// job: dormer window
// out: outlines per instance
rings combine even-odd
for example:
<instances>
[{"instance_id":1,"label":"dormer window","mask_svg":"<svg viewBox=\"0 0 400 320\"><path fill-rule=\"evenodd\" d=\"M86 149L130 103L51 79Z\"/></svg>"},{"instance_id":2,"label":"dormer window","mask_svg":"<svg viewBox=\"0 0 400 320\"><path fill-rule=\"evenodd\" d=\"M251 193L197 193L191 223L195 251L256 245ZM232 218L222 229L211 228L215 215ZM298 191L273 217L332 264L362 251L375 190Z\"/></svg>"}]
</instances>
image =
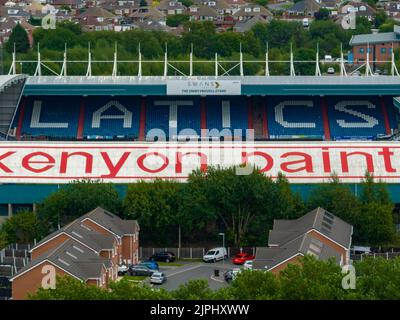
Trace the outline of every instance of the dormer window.
<instances>
[{"instance_id":1,"label":"dormer window","mask_svg":"<svg viewBox=\"0 0 400 320\"><path fill-rule=\"evenodd\" d=\"M171 1L170 3L169 1L169 6L175 6L176 2L175 1Z\"/></svg>"},{"instance_id":2,"label":"dormer window","mask_svg":"<svg viewBox=\"0 0 400 320\"><path fill-rule=\"evenodd\" d=\"M244 11L248 13L249 12L251 12L251 8L247 7L246 7Z\"/></svg>"},{"instance_id":3,"label":"dormer window","mask_svg":"<svg viewBox=\"0 0 400 320\"><path fill-rule=\"evenodd\" d=\"M359 9L359 11L366 11L366 7L364 6L360 6Z\"/></svg>"},{"instance_id":4,"label":"dormer window","mask_svg":"<svg viewBox=\"0 0 400 320\"><path fill-rule=\"evenodd\" d=\"M253 10L255 12L260 12L260 8L258 7L254 7Z\"/></svg>"},{"instance_id":5,"label":"dormer window","mask_svg":"<svg viewBox=\"0 0 400 320\"><path fill-rule=\"evenodd\" d=\"M97 17L97 21L99 22L103 22L104 21L104 17Z\"/></svg>"},{"instance_id":6,"label":"dormer window","mask_svg":"<svg viewBox=\"0 0 400 320\"><path fill-rule=\"evenodd\" d=\"M216 6L216 2L214 1L209 1L208 4L210 6Z\"/></svg>"},{"instance_id":7,"label":"dormer window","mask_svg":"<svg viewBox=\"0 0 400 320\"><path fill-rule=\"evenodd\" d=\"M190 12L197 12L198 10L198 8L196 7L191 7L190 10Z\"/></svg>"}]
</instances>

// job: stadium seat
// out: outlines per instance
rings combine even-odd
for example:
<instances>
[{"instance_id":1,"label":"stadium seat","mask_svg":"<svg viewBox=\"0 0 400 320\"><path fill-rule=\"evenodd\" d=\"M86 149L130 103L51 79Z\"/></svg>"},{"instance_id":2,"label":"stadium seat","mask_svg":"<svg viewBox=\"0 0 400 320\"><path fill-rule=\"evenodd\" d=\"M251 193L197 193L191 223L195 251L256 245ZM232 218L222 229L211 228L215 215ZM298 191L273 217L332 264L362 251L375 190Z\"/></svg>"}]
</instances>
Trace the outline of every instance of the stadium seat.
<instances>
[{"instance_id":1,"label":"stadium seat","mask_svg":"<svg viewBox=\"0 0 400 320\"><path fill-rule=\"evenodd\" d=\"M269 134L271 139L310 138L322 139L324 135L320 98L290 97L267 97L266 99Z\"/></svg>"},{"instance_id":2,"label":"stadium seat","mask_svg":"<svg viewBox=\"0 0 400 320\"><path fill-rule=\"evenodd\" d=\"M381 106L381 102L379 98L355 97L348 97L345 99L341 97L330 97L328 100L328 113L330 125L331 136L333 140L350 139L375 139L380 134L386 134L383 115Z\"/></svg>"},{"instance_id":3,"label":"stadium seat","mask_svg":"<svg viewBox=\"0 0 400 320\"><path fill-rule=\"evenodd\" d=\"M88 97L85 101L85 117L83 135L86 139L104 139L108 140L113 139L132 139L138 137L139 132L140 108L140 97Z\"/></svg>"},{"instance_id":4,"label":"stadium seat","mask_svg":"<svg viewBox=\"0 0 400 320\"><path fill-rule=\"evenodd\" d=\"M64 139L72 139L76 138L77 132L80 102L80 97L70 97L65 98L53 96L47 96L45 97L29 97L25 102L25 109L21 132L21 136L44 137L50 137ZM14 126L17 125L21 109L20 107L14 120Z\"/></svg>"}]
</instances>

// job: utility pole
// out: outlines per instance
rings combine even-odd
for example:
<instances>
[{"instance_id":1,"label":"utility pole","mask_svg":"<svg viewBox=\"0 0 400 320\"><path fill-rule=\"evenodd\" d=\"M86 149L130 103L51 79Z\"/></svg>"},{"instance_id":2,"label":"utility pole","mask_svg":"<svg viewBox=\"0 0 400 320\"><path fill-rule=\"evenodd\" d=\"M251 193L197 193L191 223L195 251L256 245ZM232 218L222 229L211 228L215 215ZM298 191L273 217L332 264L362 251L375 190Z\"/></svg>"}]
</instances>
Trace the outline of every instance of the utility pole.
<instances>
[{"instance_id":1,"label":"utility pole","mask_svg":"<svg viewBox=\"0 0 400 320\"><path fill-rule=\"evenodd\" d=\"M4 67L3 52L3 46L4 45L0 44L0 75L3 75L4 73Z\"/></svg>"}]
</instances>

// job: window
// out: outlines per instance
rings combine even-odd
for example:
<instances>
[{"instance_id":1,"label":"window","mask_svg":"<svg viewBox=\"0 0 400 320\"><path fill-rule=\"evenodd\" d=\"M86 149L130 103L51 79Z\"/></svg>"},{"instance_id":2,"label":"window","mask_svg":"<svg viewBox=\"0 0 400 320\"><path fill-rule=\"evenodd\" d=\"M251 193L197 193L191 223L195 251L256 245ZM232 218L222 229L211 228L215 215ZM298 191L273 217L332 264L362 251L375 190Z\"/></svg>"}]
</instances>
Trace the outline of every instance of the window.
<instances>
[{"instance_id":1,"label":"window","mask_svg":"<svg viewBox=\"0 0 400 320\"><path fill-rule=\"evenodd\" d=\"M254 7L253 10L255 12L260 12L260 8L258 7Z\"/></svg>"},{"instance_id":2,"label":"window","mask_svg":"<svg viewBox=\"0 0 400 320\"><path fill-rule=\"evenodd\" d=\"M386 54L387 51L386 48L382 47L380 50L380 51L382 54Z\"/></svg>"},{"instance_id":3,"label":"window","mask_svg":"<svg viewBox=\"0 0 400 320\"><path fill-rule=\"evenodd\" d=\"M360 54L363 54L365 52L364 49L365 48L360 48L359 51Z\"/></svg>"},{"instance_id":4,"label":"window","mask_svg":"<svg viewBox=\"0 0 400 320\"><path fill-rule=\"evenodd\" d=\"M245 12L251 12L251 8L247 8L249 7L245 8Z\"/></svg>"}]
</instances>

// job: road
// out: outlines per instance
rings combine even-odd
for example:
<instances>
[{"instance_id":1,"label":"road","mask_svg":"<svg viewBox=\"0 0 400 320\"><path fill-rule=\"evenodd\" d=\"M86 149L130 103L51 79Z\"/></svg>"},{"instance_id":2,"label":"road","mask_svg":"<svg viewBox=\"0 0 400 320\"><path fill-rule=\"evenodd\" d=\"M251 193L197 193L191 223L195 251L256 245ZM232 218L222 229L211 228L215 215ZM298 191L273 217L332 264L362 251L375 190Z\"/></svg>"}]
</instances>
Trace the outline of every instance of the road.
<instances>
[{"instance_id":1,"label":"road","mask_svg":"<svg viewBox=\"0 0 400 320\"><path fill-rule=\"evenodd\" d=\"M181 284L184 284L191 280L202 279L206 279L208 282L211 289L215 290L228 285L224 280L223 275L225 271L232 269L236 267L230 261L226 260L224 263L220 262L214 263L209 263L197 262L185 264L184 266L178 267L160 267L160 271L165 273L167 277L167 281L161 285L154 285L157 287L161 287L167 290L174 290L178 288ZM220 277L214 277L214 269L218 269L220 272Z\"/></svg>"}]
</instances>

